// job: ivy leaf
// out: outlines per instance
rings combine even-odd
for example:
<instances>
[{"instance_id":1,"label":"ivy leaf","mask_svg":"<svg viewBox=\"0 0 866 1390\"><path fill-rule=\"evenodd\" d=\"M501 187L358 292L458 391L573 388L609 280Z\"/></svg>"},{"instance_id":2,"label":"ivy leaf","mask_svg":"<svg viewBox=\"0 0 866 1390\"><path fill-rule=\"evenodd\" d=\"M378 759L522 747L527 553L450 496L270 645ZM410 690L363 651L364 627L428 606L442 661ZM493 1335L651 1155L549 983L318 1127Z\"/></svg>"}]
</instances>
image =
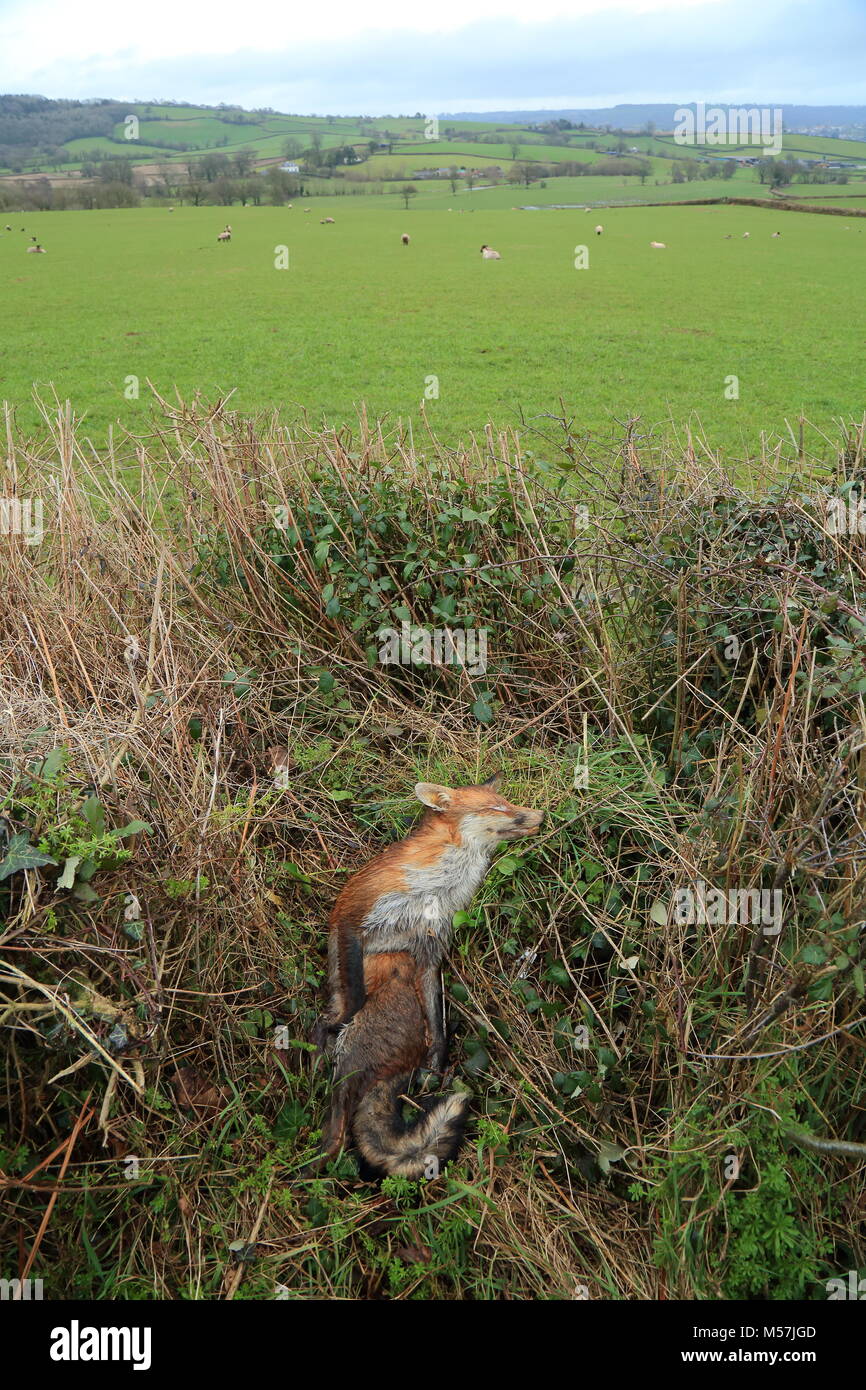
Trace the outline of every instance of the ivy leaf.
<instances>
[{"instance_id":1,"label":"ivy leaf","mask_svg":"<svg viewBox=\"0 0 866 1390\"><path fill-rule=\"evenodd\" d=\"M481 724L487 724L491 722L493 718L493 712L491 707L483 697L480 697L473 702L471 707L471 711Z\"/></svg>"},{"instance_id":2,"label":"ivy leaf","mask_svg":"<svg viewBox=\"0 0 866 1390\"><path fill-rule=\"evenodd\" d=\"M57 861L30 845L26 833L18 833L11 837L4 857L0 862L0 882L14 873L50 865L55 866Z\"/></svg>"}]
</instances>

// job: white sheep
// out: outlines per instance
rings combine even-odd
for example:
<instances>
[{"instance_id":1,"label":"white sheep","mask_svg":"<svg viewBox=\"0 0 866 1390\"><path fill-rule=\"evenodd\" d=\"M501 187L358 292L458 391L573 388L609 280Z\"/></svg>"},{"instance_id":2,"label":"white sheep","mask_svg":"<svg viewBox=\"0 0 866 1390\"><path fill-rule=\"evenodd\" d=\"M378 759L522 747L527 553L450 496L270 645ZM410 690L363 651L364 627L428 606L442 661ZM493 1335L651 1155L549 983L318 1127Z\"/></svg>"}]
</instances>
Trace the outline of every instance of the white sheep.
<instances>
[{"instance_id":1,"label":"white sheep","mask_svg":"<svg viewBox=\"0 0 866 1390\"><path fill-rule=\"evenodd\" d=\"M666 249L666 245L667 244L655 241L651 241L650 244L651 248L658 249Z\"/></svg>"},{"instance_id":2,"label":"white sheep","mask_svg":"<svg viewBox=\"0 0 866 1390\"><path fill-rule=\"evenodd\" d=\"M747 231L742 234L743 238L744 239L749 238L751 234Z\"/></svg>"},{"instance_id":3,"label":"white sheep","mask_svg":"<svg viewBox=\"0 0 866 1390\"><path fill-rule=\"evenodd\" d=\"M230 242L231 238L231 231L225 230L218 234L217 239L217 243L226 242Z\"/></svg>"},{"instance_id":4,"label":"white sheep","mask_svg":"<svg viewBox=\"0 0 866 1390\"><path fill-rule=\"evenodd\" d=\"M599 224L595 228L595 233L597 236L601 236L604 230L603 225Z\"/></svg>"},{"instance_id":5,"label":"white sheep","mask_svg":"<svg viewBox=\"0 0 866 1390\"><path fill-rule=\"evenodd\" d=\"M481 254L484 259L501 259L501 255L489 246L485 244L481 246Z\"/></svg>"},{"instance_id":6,"label":"white sheep","mask_svg":"<svg viewBox=\"0 0 866 1390\"><path fill-rule=\"evenodd\" d=\"M335 220L333 217L327 217L320 220L321 225L334 224Z\"/></svg>"},{"instance_id":7,"label":"white sheep","mask_svg":"<svg viewBox=\"0 0 866 1390\"><path fill-rule=\"evenodd\" d=\"M407 246L410 244L410 236L407 234L401 234L401 241L402 245Z\"/></svg>"}]
</instances>

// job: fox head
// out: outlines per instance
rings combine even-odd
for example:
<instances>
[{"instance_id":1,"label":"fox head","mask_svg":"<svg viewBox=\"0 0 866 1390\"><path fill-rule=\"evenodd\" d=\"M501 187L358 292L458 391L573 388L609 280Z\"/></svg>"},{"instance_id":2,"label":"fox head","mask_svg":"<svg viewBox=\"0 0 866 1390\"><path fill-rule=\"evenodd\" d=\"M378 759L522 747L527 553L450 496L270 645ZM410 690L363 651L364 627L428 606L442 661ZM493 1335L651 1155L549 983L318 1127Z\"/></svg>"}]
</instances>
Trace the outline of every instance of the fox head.
<instances>
[{"instance_id":1,"label":"fox head","mask_svg":"<svg viewBox=\"0 0 866 1390\"><path fill-rule=\"evenodd\" d=\"M497 773L487 781L479 785L452 788L430 783L418 783L415 788L415 794L422 803L442 817L459 841L465 844L491 849L500 841L512 841L534 834L543 822L544 812L512 804L497 791L501 775Z\"/></svg>"}]
</instances>

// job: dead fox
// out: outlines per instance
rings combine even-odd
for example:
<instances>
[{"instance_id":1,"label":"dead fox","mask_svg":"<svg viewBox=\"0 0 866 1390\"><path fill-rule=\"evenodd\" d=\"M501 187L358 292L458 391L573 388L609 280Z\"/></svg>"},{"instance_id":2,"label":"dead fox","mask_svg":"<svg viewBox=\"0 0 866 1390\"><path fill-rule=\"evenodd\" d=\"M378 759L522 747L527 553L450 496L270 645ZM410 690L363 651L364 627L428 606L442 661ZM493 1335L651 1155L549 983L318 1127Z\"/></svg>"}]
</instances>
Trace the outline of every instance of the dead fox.
<instances>
[{"instance_id":1,"label":"dead fox","mask_svg":"<svg viewBox=\"0 0 866 1390\"><path fill-rule=\"evenodd\" d=\"M455 788L420 782L414 792L426 809L407 838L388 847L344 885L330 917L329 956L329 1007L318 1037L334 1036L335 1099L324 1137L327 1154L336 1154L352 1136L366 1163L375 1171L412 1177L431 1176L455 1153L461 1140L467 1098L459 1093L436 1099L424 1117L405 1127L399 1100L416 1066L442 1070L446 1046L441 990L441 963L450 945L453 913L467 907L487 871L497 844L533 834L543 822L543 813L511 804L497 792L499 774L480 785Z\"/></svg>"}]
</instances>

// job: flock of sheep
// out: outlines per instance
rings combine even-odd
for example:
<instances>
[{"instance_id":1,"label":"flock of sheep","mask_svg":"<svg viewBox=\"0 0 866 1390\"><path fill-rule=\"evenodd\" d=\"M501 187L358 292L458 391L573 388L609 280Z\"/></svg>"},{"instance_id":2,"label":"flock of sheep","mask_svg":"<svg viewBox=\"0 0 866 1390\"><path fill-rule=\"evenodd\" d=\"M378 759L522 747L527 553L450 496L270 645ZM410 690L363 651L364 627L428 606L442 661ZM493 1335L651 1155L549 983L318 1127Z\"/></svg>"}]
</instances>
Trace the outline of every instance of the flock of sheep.
<instances>
[{"instance_id":1,"label":"flock of sheep","mask_svg":"<svg viewBox=\"0 0 866 1390\"><path fill-rule=\"evenodd\" d=\"M26 248L27 254L46 254L46 250L39 244L35 235L31 236L32 244ZM10 232L13 230L10 224L6 224L5 231ZM22 234L26 229L22 227L21 230Z\"/></svg>"},{"instance_id":2,"label":"flock of sheep","mask_svg":"<svg viewBox=\"0 0 866 1390\"><path fill-rule=\"evenodd\" d=\"M501 260L501 254L486 244L481 244L480 253L484 260ZM230 224L226 223L223 229L216 237L218 243L230 242L232 237L232 229ZM31 254L46 254L45 249L37 241L36 236L30 237L34 244L27 247L27 252ZM653 240L648 243L652 249L666 249L666 243ZM409 246L411 238L408 233L403 233L400 238L402 246ZM334 225L335 219L329 216L320 220L321 225ZM604 228L601 223L594 228L596 236L603 236ZM780 238L782 232L774 231L771 235L772 239ZM742 234L743 239L749 238L751 234L747 231ZM11 233L12 227L7 224L5 230ZM733 234L728 233L724 239L732 239ZM310 208L305 208L304 212L309 212ZM169 211L173 212L174 208L170 206ZM26 228L20 228L23 233ZM591 211L587 207L585 211Z\"/></svg>"}]
</instances>

